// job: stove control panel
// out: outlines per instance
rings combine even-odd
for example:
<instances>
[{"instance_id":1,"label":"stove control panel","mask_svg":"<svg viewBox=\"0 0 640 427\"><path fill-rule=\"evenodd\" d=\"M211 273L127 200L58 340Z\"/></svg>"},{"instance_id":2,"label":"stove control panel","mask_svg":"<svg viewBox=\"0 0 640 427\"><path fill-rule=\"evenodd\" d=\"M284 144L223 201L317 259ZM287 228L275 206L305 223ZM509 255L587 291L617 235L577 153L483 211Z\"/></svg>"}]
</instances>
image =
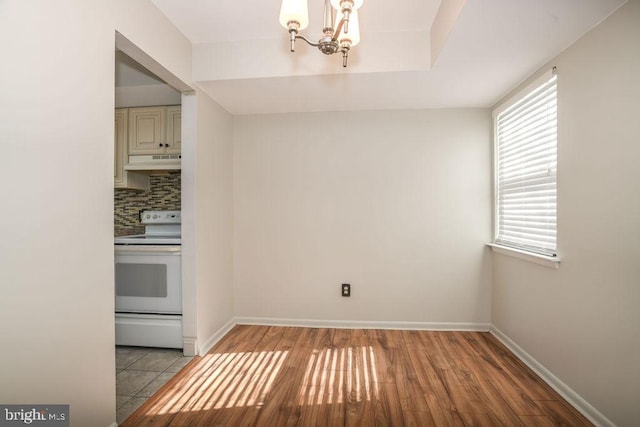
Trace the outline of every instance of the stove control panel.
<instances>
[{"instance_id":1,"label":"stove control panel","mask_svg":"<svg viewBox=\"0 0 640 427\"><path fill-rule=\"evenodd\" d=\"M181 224L181 211L159 211L149 210L147 211L142 211L140 215L141 215L141 222L144 224Z\"/></svg>"}]
</instances>

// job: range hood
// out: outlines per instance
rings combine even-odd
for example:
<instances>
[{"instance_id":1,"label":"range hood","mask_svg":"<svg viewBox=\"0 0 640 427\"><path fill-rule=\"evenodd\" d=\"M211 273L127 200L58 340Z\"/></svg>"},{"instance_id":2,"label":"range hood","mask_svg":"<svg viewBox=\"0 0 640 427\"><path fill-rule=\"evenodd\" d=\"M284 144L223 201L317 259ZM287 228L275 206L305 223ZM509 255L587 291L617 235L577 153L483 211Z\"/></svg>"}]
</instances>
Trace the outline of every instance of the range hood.
<instances>
[{"instance_id":1,"label":"range hood","mask_svg":"<svg viewBox=\"0 0 640 427\"><path fill-rule=\"evenodd\" d=\"M174 154L170 155L141 155L129 156L129 163L124 166L124 170L133 171L158 171L177 170L181 170L181 154Z\"/></svg>"}]
</instances>

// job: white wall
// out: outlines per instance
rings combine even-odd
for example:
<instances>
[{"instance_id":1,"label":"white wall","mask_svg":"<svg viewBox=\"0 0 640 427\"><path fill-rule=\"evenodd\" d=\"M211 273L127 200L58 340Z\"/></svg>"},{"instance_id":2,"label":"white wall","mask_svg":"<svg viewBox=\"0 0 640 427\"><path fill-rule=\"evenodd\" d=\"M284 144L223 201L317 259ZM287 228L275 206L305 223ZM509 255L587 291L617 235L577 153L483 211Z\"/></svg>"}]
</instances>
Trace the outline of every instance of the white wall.
<instances>
[{"instance_id":1,"label":"white wall","mask_svg":"<svg viewBox=\"0 0 640 427\"><path fill-rule=\"evenodd\" d=\"M0 171L2 186L2 213L0 217L0 283L2 290L0 301L0 335L2 342L0 357L0 403L58 403L71 404L71 426L106 426L115 421L115 387L113 273L113 161L114 47L116 29L179 78L188 83L191 75L191 45L148 0L99 0L88 2L82 0L38 1L2 0L0 4L0 39L6 41L0 71L0 143L6 161Z\"/></svg>"},{"instance_id":2,"label":"white wall","mask_svg":"<svg viewBox=\"0 0 640 427\"><path fill-rule=\"evenodd\" d=\"M236 315L243 317L352 321L481 323L490 322L491 263L484 245L490 237L490 116L488 110L441 110L239 116L234 118L234 276L236 295ZM340 283L352 284L352 298L340 297Z\"/></svg>"},{"instance_id":3,"label":"white wall","mask_svg":"<svg viewBox=\"0 0 640 427\"><path fill-rule=\"evenodd\" d=\"M166 85L146 85L142 86L115 87L115 108L167 105L176 105L181 104L181 93L170 86Z\"/></svg>"},{"instance_id":4,"label":"white wall","mask_svg":"<svg viewBox=\"0 0 640 427\"><path fill-rule=\"evenodd\" d=\"M183 177L183 212L187 209L187 216L183 218L183 232L184 276L188 282L197 284L185 296L196 318L185 318L187 334L196 336L196 352L206 352L221 331L234 316L233 270L232 257L233 237L232 166L233 162L232 125L232 116L224 110L201 91L196 91L193 104L186 108L194 108L197 121L194 130L197 144L183 150L183 166L194 170L192 175Z\"/></svg>"},{"instance_id":5,"label":"white wall","mask_svg":"<svg viewBox=\"0 0 640 427\"><path fill-rule=\"evenodd\" d=\"M559 253L563 260L558 271L497 254L493 258L493 322L503 332L615 424L621 426L637 425L640 415L638 396L640 392L640 262L640 169L637 162L640 157L640 1L631 1L550 63L558 67L559 132L558 137L559 180L558 189L558 231Z\"/></svg>"}]
</instances>

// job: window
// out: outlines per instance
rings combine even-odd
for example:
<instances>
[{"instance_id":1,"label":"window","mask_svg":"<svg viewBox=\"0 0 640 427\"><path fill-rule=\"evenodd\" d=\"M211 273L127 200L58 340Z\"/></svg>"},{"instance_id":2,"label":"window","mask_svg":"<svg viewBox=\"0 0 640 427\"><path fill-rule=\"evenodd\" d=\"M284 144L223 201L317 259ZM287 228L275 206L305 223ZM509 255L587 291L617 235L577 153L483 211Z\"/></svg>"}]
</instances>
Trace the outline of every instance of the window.
<instances>
[{"instance_id":1,"label":"window","mask_svg":"<svg viewBox=\"0 0 640 427\"><path fill-rule=\"evenodd\" d=\"M512 101L502 106L494 112L495 145L495 244L531 253L556 257L557 213L557 106L556 75L555 68L548 73Z\"/></svg>"}]
</instances>

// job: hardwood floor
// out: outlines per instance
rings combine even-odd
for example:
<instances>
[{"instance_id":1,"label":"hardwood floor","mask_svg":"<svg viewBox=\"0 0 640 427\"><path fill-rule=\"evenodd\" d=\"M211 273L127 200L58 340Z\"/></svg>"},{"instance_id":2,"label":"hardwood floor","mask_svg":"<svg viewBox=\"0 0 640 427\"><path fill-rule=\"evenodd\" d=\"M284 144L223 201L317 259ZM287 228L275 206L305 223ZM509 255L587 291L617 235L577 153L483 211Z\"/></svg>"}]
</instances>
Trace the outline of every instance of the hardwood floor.
<instances>
[{"instance_id":1,"label":"hardwood floor","mask_svg":"<svg viewBox=\"0 0 640 427\"><path fill-rule=\"evenodd\" d=\"M489 333L416 331L321 329L307 328L255 326L236 326L206 356L196 358L125 421L124 426L435 426L588 426L593 425L540 379Z\"/></svg>"}]
</instances>

